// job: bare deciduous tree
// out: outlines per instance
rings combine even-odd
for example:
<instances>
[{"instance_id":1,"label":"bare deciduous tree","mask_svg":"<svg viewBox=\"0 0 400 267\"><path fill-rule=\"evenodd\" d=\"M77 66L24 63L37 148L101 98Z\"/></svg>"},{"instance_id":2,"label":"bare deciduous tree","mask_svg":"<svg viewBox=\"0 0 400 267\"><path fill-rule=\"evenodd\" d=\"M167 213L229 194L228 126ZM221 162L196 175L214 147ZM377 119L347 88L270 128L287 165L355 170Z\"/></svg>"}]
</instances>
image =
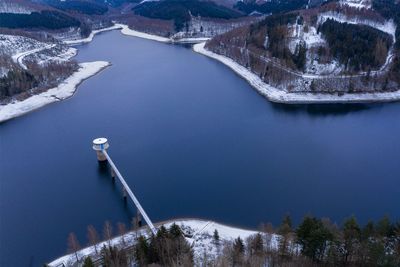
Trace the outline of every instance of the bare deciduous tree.
<instances>
[{"instance_id":1,"label":"bare deciduous tree","mask_svg":"<svg viewBox=\"0 0 400 267\"><path fill-rule=\"evenodd\" d=\"M76 236L73 232L71 232L68 237L68 252L73 253L74 253L77 261L79 262L78 251L80 249L80 245L78 240Z\"/></svg>"},{"instance_id":2,"label":"bare deciduous tree","mask_svg":"<svg viewBox=\"0 0 400 267\"><path fill-rule=\"evenodd\" d=\"M110 246L111 248L111 240L113 233L112 233L113 231L111 223L108 221L106 221L103 228L103 235L104 239L108 241L109 248Z\"/></svg>"},{"instance_id":3,"label":"bare deciduous tree","mask_svg":"<svg viewBox=\"0 0 400 267\"><path fill-rule=\"evenodd\" d=\"M99 240L99 237L97 232L93 225L89 225L87 229L87 236L89 243L89 245L94 246L96 254L98 254L98 248L97 248Z\"/></svg>"},{"instance_id":4,"label":"bare deciduous tree","mask_svg":"<svg viewBox=\"0 0 400 267\"><path fill-rule=\"evenodd\" d=\"M124 247L126 246L126 242L125 238L124 234L125 235L127 231L126 226L124 223L117 223L118 233L121 237L121 241Z\"/></svg>"}]
</instances>

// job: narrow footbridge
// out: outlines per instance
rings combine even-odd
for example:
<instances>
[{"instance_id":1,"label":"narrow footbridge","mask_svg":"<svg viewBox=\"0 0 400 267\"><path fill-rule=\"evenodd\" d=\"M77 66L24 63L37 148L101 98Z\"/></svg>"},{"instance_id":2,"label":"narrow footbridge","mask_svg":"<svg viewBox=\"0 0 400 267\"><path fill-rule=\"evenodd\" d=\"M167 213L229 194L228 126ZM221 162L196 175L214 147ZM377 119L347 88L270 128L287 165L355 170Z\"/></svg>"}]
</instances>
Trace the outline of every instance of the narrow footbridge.
<instances>
[{"instance_id":1,"label":"narrow footbridge","mask_svg":"<svg viewBox=\"0 0 400 267\"><path fill-rule=\"evenodd\" d=\"M157 234L157 230L154 226L152 222L138 200L123 177L114 163L111 158L106 151L109 146L108 142L106 138L98 138L93 141L93 149L96 151L98 160L100 164L109 164L111 168L111 174L113 177L117 176L123 187L124 195L125 197L127 193L134 203L137 208L139 213L140 213L152 232L155 236Z\"/></svg>"}]
</instances>

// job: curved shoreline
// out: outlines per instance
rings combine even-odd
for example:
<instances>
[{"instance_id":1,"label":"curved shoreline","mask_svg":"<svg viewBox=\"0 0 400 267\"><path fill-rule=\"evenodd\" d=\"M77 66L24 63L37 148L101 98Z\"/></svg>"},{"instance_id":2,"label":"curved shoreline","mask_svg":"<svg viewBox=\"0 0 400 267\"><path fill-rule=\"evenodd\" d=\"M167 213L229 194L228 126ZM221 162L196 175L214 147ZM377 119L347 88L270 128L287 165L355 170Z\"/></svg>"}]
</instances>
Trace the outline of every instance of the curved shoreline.
<instances>
[{"instance_id":1,"label":"curved shoreline","mask_svg":"<svg viewBox=\"0 0 400 267\"><path fill-rule=\"evenodd\" d=\"M93 30L87 38L80 39L74 40L64 40L63 42L68 45L77 45L91 42L93 40L94 36L100 33L117 29L121 29L122 28L117 24L113 25L113 26L97 30Z\"/></svg>"},{"instance_id":2,"label":"curved shoreline","mask_svg":"<svg viewBox=\"0 0 400 267\"><path fill-rule=\"evenodd\" d=\"M21 101L15 101L4 105L0 105L0 123L25 114L51 103L67 99L73 95L80 83L94 75L110 65L110 62L100 61L94 62L79 63L80 68L78 70L56 87L50 89L37 95L33 95ZM102 32L120 29L122 34L165 43L194 43L203 42L209 38L185 38L177 40L137 31L130 29L127 25L121 24L115 24L110 27L92 31L90 35L87 38L75 40L63 40L64 43L71 46L75 45L88 43L92 41L97 34ZM22 62L22 58L30 54L38 52L48 47L24 52L17 55L16 58L23 68L26 69Z\"/></svg>"},{"instance_id":3,"label":"curved shoreline","mask_svg":"<svg viewBox=\"0 0 400 267\"><path fill-rule=\"evenodd\" d=\"M246 68L227 57L217 54L205 49L205 41L209 38L184 38L176 40L160 36L137 31L130 29L127 25L121 24L116 24L110 27L93 31L90 36L84 39L64 41L68 45L82 44L91 42L96 34L103 32L117 29L121 29L122 34L165 43L194 43L193 47L193 51L216 60L227 66L244 79L259 93L272 102L290 104L322 104L345 103L367 103L392 102L400 100L400 90L394 92L378 93L345 94L341 96L336 95L305 93L290 93L276 88L265 83L255 74ZM44 92L21 101L12 102L5 105L0 105L0 123L25 114L51 103L63 100L72 96L81 82L95 75L111 64L109 62L99 61L95 62L79 63L80 69L74 73L59 85Z\"/></svg>"},{"instance_id":4,"label":"curved shoreline","mask_svg":"<svg viewBox=\"0 0 400 267\"><path fill-rule=\"evenodd\" d=\"M42 93L31 96L25 100L12 102L5 105L0 105L0 123L25 114L40 108L51 103L67 99L74 95L79 85L85 80L95 75L110 65L110 63L105 61L97 61L93 62L79 63L80 68L69 77L56 87L50 89Z\"/></svg>"},{"instance_id":5,"label":"curved shoreline","mask_svg":"<svg viewBox=\"0 0 400 267\"><path fill-rule=\"evenodd\" d=\"M144 39L156 41L164 43L172 43L170 44L179 43L198 43L206 41L210 39L210 38L203 37L197 38L186 38L176 39L159 36L160 35L151 34L130 29L128 25L122 24L115 24L114 26L121 28L121 33L128 36L132 36L142 38Z\"/></svg>"},{"instance_id":6,"label":"curved shoreline","mask_svg":"<svg viewBox=\"0 0 400 267\"><path fill-rule=\"evenodd\" d=\"M206 37L195 38L185 38L177 39L169 38L149 33L139 31L129 28L129 26L125 24L119 23L115 23L114 25L109 27L97 30L92 31L90 35L86 38L74 40L64 40L63 42L68 45L76 45L83 44L91 42L96 35L103 32L114 30L119 30L123 35L136 37L159 42L166 43L197 43L206 41L210 39Z\"/></svg>"},{"instance_id":7,"label":"curved shoreline","mask_svg":"<svg viewBox=\"0 0 400 267\"><path fill-rule=\"evenodd\" d=\"M394 92L378 93L345 94L341 96L336 95L305 93L290 93L276 88L263 82L258 76L243 66L239 64L230 58L220 55L210 51L205 48L205 42L193 45L193 50L198 53L216 60L230 68L237 74L248 82L255 90L272 102L288 104L314 104L361 103L391 102L400 100L400 90Z\"/></svg>"},{"instance_id":8,"label":"curved shoreline","mask_svg":"<svg viewBox=\"0 0 400 267\"><path fill-rule=\"evenodd\" d=\"M244 241L250 236L260 233L260 231L241 228L224 224L209 220L192 218L179 218L155 223L156 227L160 227L163 225L168 228L173 224L180 226L185 235L186 240L193 246L195 261L200 259L204 252L204 246L207 246L209 250L210 256L215 257L218 252L212 242L214 230L217 230L219 234L221 241L231 241L240 236ZM136 242L136 235L141 235L148 236L149 232L147 226L144 226L136 231L130 231L122 236L113 237L110 241L101 241L95 245L98 247L108 246L109 242L112 246L125 247L133 246ZM76 263L76 255L73 253L59 257L48 264L48 266L62 266L62 264L69 266ZM89 246L78 251L77 254L80 259L83 259L89 256L94 258L98 257L94 246ZM274 234L271 233L272 245L276 249L278 245L278 235Z\"/></svg>"}]
</instances>

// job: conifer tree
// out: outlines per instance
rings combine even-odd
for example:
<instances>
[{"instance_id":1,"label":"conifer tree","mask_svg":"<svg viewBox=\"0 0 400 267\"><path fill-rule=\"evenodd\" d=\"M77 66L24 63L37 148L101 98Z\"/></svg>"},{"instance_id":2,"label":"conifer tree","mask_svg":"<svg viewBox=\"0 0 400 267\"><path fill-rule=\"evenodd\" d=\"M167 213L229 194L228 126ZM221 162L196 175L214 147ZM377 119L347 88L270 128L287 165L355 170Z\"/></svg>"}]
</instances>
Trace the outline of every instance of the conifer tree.
<instances>
[{"instance_id":1,"label":"conifer tree","mask_svg":"<svg viewBox=\"0 0 400 267\"><path fill-rule=\"evenodd\" d=\"M217 229L215 229L213 235L213 239L216 244L219 243L220 239L219 234Z\"/></svg>"},{"instance_id":2,"label":"conifer tree","mask_svg":"<svg viewBox=\"0 0 400 267\"><path fill-rule=\"evenodd\" d=\"M353 260L350 258L353 257L355 252L358 250L361 237L361 230L354 216L351 217L345 221L343 229L344 247L344 258L343 260L344 264L347 264L349 260Z\"/></svg>"},{"instance_id":3,"label":"conifer tree","mask_svg":"<svg viewBox=\"0 0 400 267\"><path fill-rule=\"evenodd\" d=\"M82 267L95 267L93 262L91 258L90 257L86 257L84 263Z\"/></svg>"},{"instance_id":4,"label":"conifer tree","mask_svg":"<svg viewBox=\"0 0 400 267\"><path fill-rule=\"evenodd\" d=\"M289 215L286 215L283 219L283 220L278 230L278 234L280 235L279 240L279 254L284 257L290 256L289 255L289 247L291 236L290 236L292 232L292 223L291 219Z\"/></svg>"}]
</instances>

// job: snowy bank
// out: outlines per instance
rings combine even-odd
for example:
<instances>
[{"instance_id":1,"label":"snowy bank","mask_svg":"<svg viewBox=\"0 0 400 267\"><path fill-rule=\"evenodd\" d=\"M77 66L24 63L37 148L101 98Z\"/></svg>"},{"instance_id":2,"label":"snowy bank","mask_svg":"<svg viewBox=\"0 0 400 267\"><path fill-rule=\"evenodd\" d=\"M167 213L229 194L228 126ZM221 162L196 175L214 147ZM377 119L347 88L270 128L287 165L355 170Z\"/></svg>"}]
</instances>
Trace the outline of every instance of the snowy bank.
<instances>
[{"instance_id":1,"label":"snowy bank","mask_svg":"<svg viewBox=\"0 0 400 267\"><path fill-rule=\"evenodd\" d=\"M64 43L70 45L75 45L80 44L87 43L91 42L96 34L103 32L117 29L121 29L120 25L117 24L110 27L97 30L93 30L87 38L80 39L74 40L65 40Z\"/></svg>"},{"instance_id":2,"label":"snowy bank","mask_svg":"<svg viewBox=\"0 0 400 267\"><path fill-rule=\"evenodd\" d=\"M131 29L126 25L122 24L115 24L115 26L117 26L121 28L121 33L128 36L132 36L150 40L166 43L197 43L206 41L210 39L210 38L203 37L197 38L169 38L156 35L142 32Z\"/></svg>"},{"instance_id":3,"label":"snowy bank","mask_svg":"<svg viewBox=\"0 0 400 267\"><path fill-rule=\"evenodd\" d=\"M177 219L156 224L157 228L163 225L168 228L174 223L181 227L187 241L192 245L194 252L194 257L195 263L199 261L205 252L211 257L216 257L218 252L217 246L213 240L213 234L216 229L219 235L221 244L231 241L239 237L243 240L260 232L256 231L243 229L225 225L211 221L196 219ZM109 241L104 241L97 244L97 249L99 249L110 244L121 248L133 246L136 242L137 237L142 235L149 236L149 232L145 226L137 231L132 231L122 236L115 237ZM72 266L76 261L76 257L74 253L60 257L47 265L51 267L60 266ZM77 254L80 260L90 256L95 259L99 257L96 253L94 246L89 246L79 251ZM278 236L273 234L271 236L271 247L276 248L278 243Z\"/></svg>"},{"instance_id":4,"label":"snowy bank","mask_svg":"<svg viewBox=\"0 0 400 267\"><path fill-rule=\"evenodd\" d=\"M114 24L117 26L121 27L121 33L128 36L132 36L160 42L168 43L171 42L171 39L164 37L156 35L146 33L137 31L129 28L127 25L121 24Z\"/></svg>"},{"instance_id":5,"label":"snowy bank","mask_svg":"<svg viewBox=\"0 0 400 267\"><path fill-rule=\"evenodd\" d=\"M80 68L68 78L59 85L44 92L30 97L24 100L12 102L8 104L4 105L0 105L0 123L15 117L20 116L48 104L59 101L63 100L72 96L76 90L78 85L86 79L96 74L109 65L109 63L104 61L98 61L94 62L83 63L79 64Z\"/></svg>"},{"instance_id":6,"label":"snowy bank","mask_svg":"<svg viewBox=\"0 0 400 267\"><path fill-rule=\"evenodd\" d=\"M103 32L112 30L121 29L121 33L128 36L132 36L145 39L166 43L197 43L206 41L210 39L205 37L195 38L171 38L163 37L158 35L142 32L136 30L130 29L128 25L117 23L110 27L92 31L90 35L86 38L74 40L64 40L64 44L73 45L82 44L91 42L96 34Z\"/></svg>"},{"instance_id":7,"label":"snowy bank","mask_svg":"<svg viewBox=\"0 0 400 267\"><path fill-rule=\"evenodd\" d=\"M193 45L194 51L214 59L224 64L230 68L240 76L249 82L249 84L270 101L279 103L296 104L327 103L361 103L384 102L396 101L400 100L400 90L394 92L376 93L363 93L338 95L317 93L291 93L276 88L263 82L260 77L259 77L248 69L234 61L230 58L217 54L205 49L205 42Z\"/></svg>"}]
</instances>

